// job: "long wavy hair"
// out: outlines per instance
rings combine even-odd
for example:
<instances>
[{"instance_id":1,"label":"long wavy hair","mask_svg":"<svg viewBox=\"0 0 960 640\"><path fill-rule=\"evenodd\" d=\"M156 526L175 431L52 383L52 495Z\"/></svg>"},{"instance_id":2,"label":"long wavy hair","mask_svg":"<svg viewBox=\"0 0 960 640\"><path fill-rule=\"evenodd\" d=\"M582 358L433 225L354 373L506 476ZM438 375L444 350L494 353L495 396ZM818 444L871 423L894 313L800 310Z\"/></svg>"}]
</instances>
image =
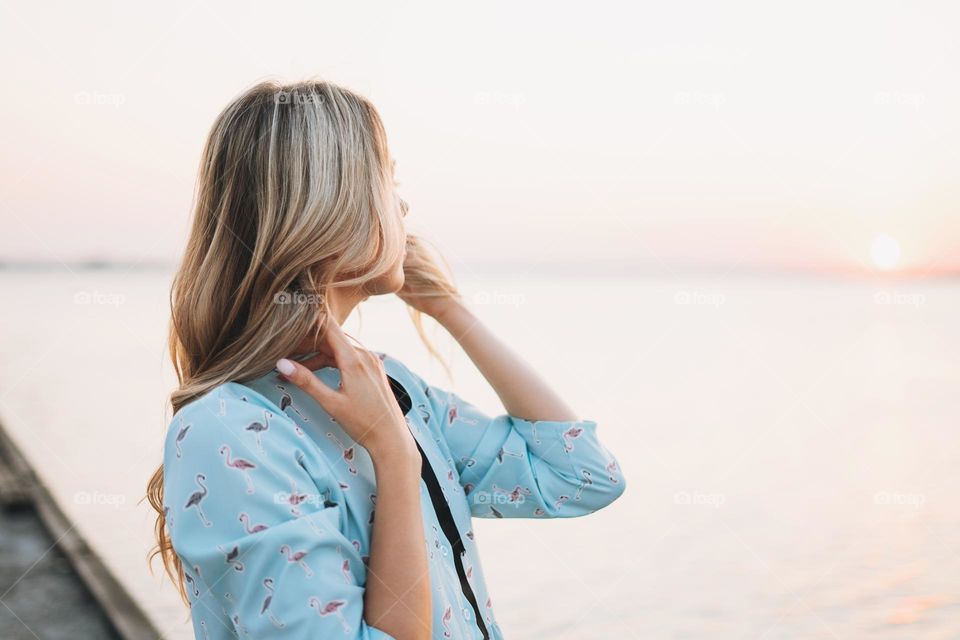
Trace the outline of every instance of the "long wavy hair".
<instances>
[{"instance_id":1,"label":"long wavy hair","mask_svg":"<svg viewBox=\"0 0 960 640\"><path fill-rule=\"evenodd\" d=\"M331 314L325 293L332 287L356 287L389 273L404 256L404 230L396 209L407 205L397 198L384 126L372 103L360 95L325 81L292 83L260 82L235 99L216 117L203 151L195 193L193 223L184 255L172 283L169 351L180 384L170 398L173 413L226 381L249 381L270 371L278 358L289 356L308 335L317 339ZM161 464L149 481L146 498L157 513L155 528L156 545L148 559L161 556L164 568L186 601L182 567L167 530L163 498L163 468ZM446 274L428 261L418 261L404 270L408 280L459 296ZM426 336L419 312L409 306L418 333L434 356L439 355ZM408 234L407 246L416 250L423 249L420 240Z\"/></svg>"}]
</instances>

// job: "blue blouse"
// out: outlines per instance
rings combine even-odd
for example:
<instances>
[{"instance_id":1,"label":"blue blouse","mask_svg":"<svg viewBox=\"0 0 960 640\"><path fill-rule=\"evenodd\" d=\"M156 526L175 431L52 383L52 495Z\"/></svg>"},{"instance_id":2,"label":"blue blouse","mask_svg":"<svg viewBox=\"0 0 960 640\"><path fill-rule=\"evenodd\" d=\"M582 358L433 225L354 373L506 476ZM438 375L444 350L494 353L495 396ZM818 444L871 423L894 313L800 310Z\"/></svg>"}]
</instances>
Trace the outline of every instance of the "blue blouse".
<instances>
[{"instance_id":1,"label":"blue blouse","mask_svg":"<svg viewBox=\"0 0 960 640\"><path fill-rule=\"evenodd\" d=\"M183 564L195 635L199 639L254 638L333 638L395 640L363 619L363 598L377 495L372 462L366 450L356 444L314 400L273 372L251 382L223 384L178 410L169 426L164 451L164 502L171 541ZM507 414L491 418L455 394L430 385L396 359L377 351L423 458L420 493L432 591L433 638L502 639L481 568L471 518L548 518L585 516L609 504L623 493L626 481L615 458L599 440L595 421L530 421ZM339 370L329 366L314 373L331 388L339 387Z\"/></svg>"}]
</instances>

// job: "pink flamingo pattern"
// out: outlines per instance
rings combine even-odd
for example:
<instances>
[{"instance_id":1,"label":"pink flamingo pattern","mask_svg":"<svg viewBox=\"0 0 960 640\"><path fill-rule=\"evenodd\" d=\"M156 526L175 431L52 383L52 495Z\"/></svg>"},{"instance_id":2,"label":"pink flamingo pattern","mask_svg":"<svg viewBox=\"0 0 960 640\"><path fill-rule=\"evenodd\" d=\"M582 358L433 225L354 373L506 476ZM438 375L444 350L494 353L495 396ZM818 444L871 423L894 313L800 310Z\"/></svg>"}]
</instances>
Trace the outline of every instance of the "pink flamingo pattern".
<instances>
[{"instance_id":1,"label":"pink flamingo pattern","mask_svg":"<svg viewBox=\"0 0 960 640\"><path fill-rule=\"evenodd\" d=\"M582 427L573 426L562 433L565 443L565 450L569 452L573 450L574 446L571 441L579 437L584 431Z\"/></svg>"},{"instance_id":2,"label":"pink flamingo pattern","mask_svg":"<svg viewBox=\"0 0 960 640\"><path fill-rule=\"evenodd\" d=\"M354 584L353 575L350 569L350 564L349 559L344 556L340 545L337 545L336 550L341 560L340 564L341 574L344 579L345 583L349 585Z\"/></svg>"},{"instance_id":3,"label":"pink flamingo pattern","mask_svg":"<svg viewBox=\"0 0 960 640\"><path fill-rule=\"evenodd\" d=\"M164 451L167 527L181 560L197 638L221 639L271 637L309 627L316 637L353 637L364 627L362 598L356 597L368 577L369 547L377 505L376 482L365 451L339 431L308 428L308 424L330 424L330 418L321 407L301 400L290 384L283 388L275 371L251 382L229 382L181 408L170 425ZM471 518L566 517L590 513L614 501L626 487L618 462L598 440L591 421L526 420L510 415L491 417L448 391L429 385L389 356L383 360L386 373L409 393L396 395L410 430L437 480L422 503L433 592L432 623L438 638L481 637L478 628L485 628L490 640L502 640L479 562ZM453 526L462 531L462 548L449 544L447 522L441 527L430 498L453 517ZM337 381L328 369L316 372L332 388ZM209 612L223 610L222 624L214 623ZM247 447L256 455L236 456ZM481 492L495 501L474 499ZM337 566L343 580L331 578Z\"/></svg>"},{"instance_id":4,"label":"pink flamingo pattern","mask_svg":"<svg viewBox=\"0 0 960 640\"><path fill-rule=\"evenodd\" d=\"M265 524L258 524L252 525L250 516L245 512L240 512L238 519L242 524L246 533L249 535L265 531L270 527Z\"/></svg>"},{"instance_id":5,"label":"pink flamingo pattern","mask_svg":"<svg viewBox=\"0 0 960 640\"><path fill-rule=\"evenodd\" d=\"M282 392L280 403L280 409L282 413L288 408L292 409L297 416L305 422L310 422L309 418L302 413L300 411L293 402L292 397L284 386L278 384L276 388Z\"/></svg>"},{"instance_id":6,"label":"pink flamingo pattern","mask_svg":"<svg viewBox=\"0 0 960 640\"><path fill-rule=\"evenodd\" d=\"M349 473L357 476L358 470L353 464L355 453L355 448L352 446L346 447L336 435L331 432L327 432L326 436L333 440L341 451L341 456L348 466Z\"/></svg>"},{"instance_id":7,"label":"pink flamingo pattern","mask_svg":"<svg viewBox=\"0 0 960 640\"><path fill-rule=\"evenodd\" d=\"M285 544L280 547L280 553L286 556L288 562L298 564L303 570L307 578L313 578L314 573L306 563L305 560L308 552L303 550L294 552L289 545Z\"/></svg>"},{"instance_id":8,"label":"pink flamingo pattern","mask_svg":"<svg viewBox=\"0 0 960 640\"><path fill-rule=\"evenodd\" d=\"M580 484L574 497L575 500L580 500L583 491L585 487L593 484L592 475L590 471L586 469L581 469L581 475L583 479Z\"/></svg>"},{"instance_id":9,"label":"pink flamingo pattern","mask_svg":"<svg viewBox=\"0 0 960 640\"><path fill-rule=\"evenodd\" d=\"M239 551L239 547L235 545L228 551L219 545L217 547L224 556L224 560L227 565L232 567L235 570L240 572L244 571L244 567L243 563L239 561L240 552Z\"/></svg>"},{"instance_id":10,"label":"pink flamingo pattern","mask_svg":"<svg viewBox=\"0 0 960 640\"><path fill-rule=\"evenodd\" d=\"M616 477L618 472L618 464L616 460L614 460L607 464L605 468L608 474L608 478L611 482L615 483L619 483L619 479Z\"/></svg>"},{"instance_id":11,"label":"pink flamingo pattern","mask_svg":"<svg viewBox=\"0 0 960 640\"><path fill-rule=\"evenodd\" d=\"M204 483L206 479L205 474L196 474L195 481L201 490L196 491L190 495L184 507L184 510L194 508L202 522L204 527L212 527L213 523L208 520L203 512L201 504L203 500L208 494L208 490Z\"/></svg>"},{"instance_id":12,"label":"pink flamingo pattern","mask_svg":"<svg viewBox=\"0 0 960 640\"><path fill-rule=\"evenodd\" d=\"M261 617L265 614L267 615L274 626L280 629L284 628L285 624L278 620L270 610L270 606L273 600L275 591L274 586L274 580L270 577L268 577L263 580L262 584L267 591L267 595L263 601L260 612Z\"/></svg>"},{"instance_id":13,"label":"pink flamingo pattern","mask_svg":"<svg viewBox=\"0 0 960 640\"><path fill-rule=\"evenodd\" d=\"M182 426L179 430L175 439L176 454L178 458L182 458L182 454L181 443L185 438L188 432L192 425L191 424L187 424ZM181 422L182 425L182 419Z\"/></svg>"},{"instance_id":14,"label":"pink flamingo pattern","mask_svg":"<svg viewBox=\"0 0 960 640\"><path fill-rule=\"evenodd\" d=\"M508 491L493 484L492 487L494 492L501 495L506 495L509 503L513 503L522 502L526 496L532 496L532 491L528 488L524 488L518 485L513 489Z\"/></svg>"},{"instance_id":15,"label":"pink flamingo pattern","mask_svg":"<svg viewBox=\"0 0 960 640\"><path fill-rule=\"evenodd\" d=\"M252 495L255 491L254 485L249 471L257 468L255 464L243 458L232 458L230 447L224 444L219 451L220 455L224 456L226 466L237 470L243 474L247 487L247 493Z\"/></svg>"},{"instance_id":16,"label":"pink flamingo pattern","mask_svg":"<svg viewBox=\"0 0 960 640\"><path fill-rule=\"evenodd\" d=\"M264 419L262 423L258 421L252 422L244 430L254 433L258 450L263 455L267 455L267 454L262 445L262 441L261 434L269 430L270 426L269 419L271 417L269 411L265 410L263 413Z\"/></svg>"},{"instance_id":17,"label":"pink flamingo pattern","mask_svg":"<svg viewBox=\"0 0 960 640\"><path fill-rule=\"evenodd\" d=\"M341 609L347 603L343 600L330 600L327 604L323 604L319 598L312 596L308 601L310 607L317 611L318 615L322 616L335 615L340 621L343 627L344 633L350 633L352 628L347 622L342 613Z\"/></svg>"},{"instance_id":18,"label":"pink flamingo pattern","mask_svg":"<svg viewBox=\"0 0 960 640\"><path fill-rule=\"evenodd\" d=\"M446 606L443 614L441 620L443 627L443 634L446 639L452 637L451 628L450 623L452 619L452 607Z\"/></svg>"}]
</instances>

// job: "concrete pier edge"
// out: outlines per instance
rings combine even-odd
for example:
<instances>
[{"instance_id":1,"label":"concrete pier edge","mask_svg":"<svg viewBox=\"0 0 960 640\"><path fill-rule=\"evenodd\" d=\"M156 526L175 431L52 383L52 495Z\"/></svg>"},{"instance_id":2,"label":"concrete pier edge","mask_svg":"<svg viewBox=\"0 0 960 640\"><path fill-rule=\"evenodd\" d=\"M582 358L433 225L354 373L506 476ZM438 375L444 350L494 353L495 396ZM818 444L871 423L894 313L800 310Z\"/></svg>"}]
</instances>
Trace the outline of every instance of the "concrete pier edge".
<instances>
[{"instance_id":1,"label":"concrete pier edge","mask_svg":"<svg viewBox=\"0 0 960 640\"><path fill-rule=\"evenodd\" d=\"M126 640L158 640L163 636L151 622L141 607L126 591L80 535L61 509L52 495L0 423L0 502L5 507L32 506L43 524L80 579L93 596L120 637Z\"/></svg>"}]
</instances>

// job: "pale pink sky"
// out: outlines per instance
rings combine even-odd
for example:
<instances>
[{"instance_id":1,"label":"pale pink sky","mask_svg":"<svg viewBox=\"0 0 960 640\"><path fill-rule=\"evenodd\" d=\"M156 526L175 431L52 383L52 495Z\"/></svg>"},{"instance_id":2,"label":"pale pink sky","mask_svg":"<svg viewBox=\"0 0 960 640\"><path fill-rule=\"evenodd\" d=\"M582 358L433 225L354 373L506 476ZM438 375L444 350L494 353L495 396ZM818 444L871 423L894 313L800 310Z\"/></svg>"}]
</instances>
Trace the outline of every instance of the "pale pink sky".
<instances>
[{"instance_id":1,"label":"pale pink sky","mask_svg":"<svg viewBox=\"0 0 960 640\"><path fill-rule=\"evenodd\" d=\"M183 245L199 148L213 118L231 97L260 78L326 77L367 94L378 106L387 124L413 228L437 240L454 261L593 262L602 264L725 265L848 268L868 264L871 240L884 233L899 241L904 268L960 269L958 199L960 167L960 50L955 43L960 10L952 1L897 5L873 2L775 3L624 3L618 6L546 3L422 4L275 3L265 4L172 2L155 9L133 4L5 2L0 9L0 50L6 74L0 112L6 126L0 156L0 260L69 260L95 258L173 262Z\"/></svg>"}]
</instances>

